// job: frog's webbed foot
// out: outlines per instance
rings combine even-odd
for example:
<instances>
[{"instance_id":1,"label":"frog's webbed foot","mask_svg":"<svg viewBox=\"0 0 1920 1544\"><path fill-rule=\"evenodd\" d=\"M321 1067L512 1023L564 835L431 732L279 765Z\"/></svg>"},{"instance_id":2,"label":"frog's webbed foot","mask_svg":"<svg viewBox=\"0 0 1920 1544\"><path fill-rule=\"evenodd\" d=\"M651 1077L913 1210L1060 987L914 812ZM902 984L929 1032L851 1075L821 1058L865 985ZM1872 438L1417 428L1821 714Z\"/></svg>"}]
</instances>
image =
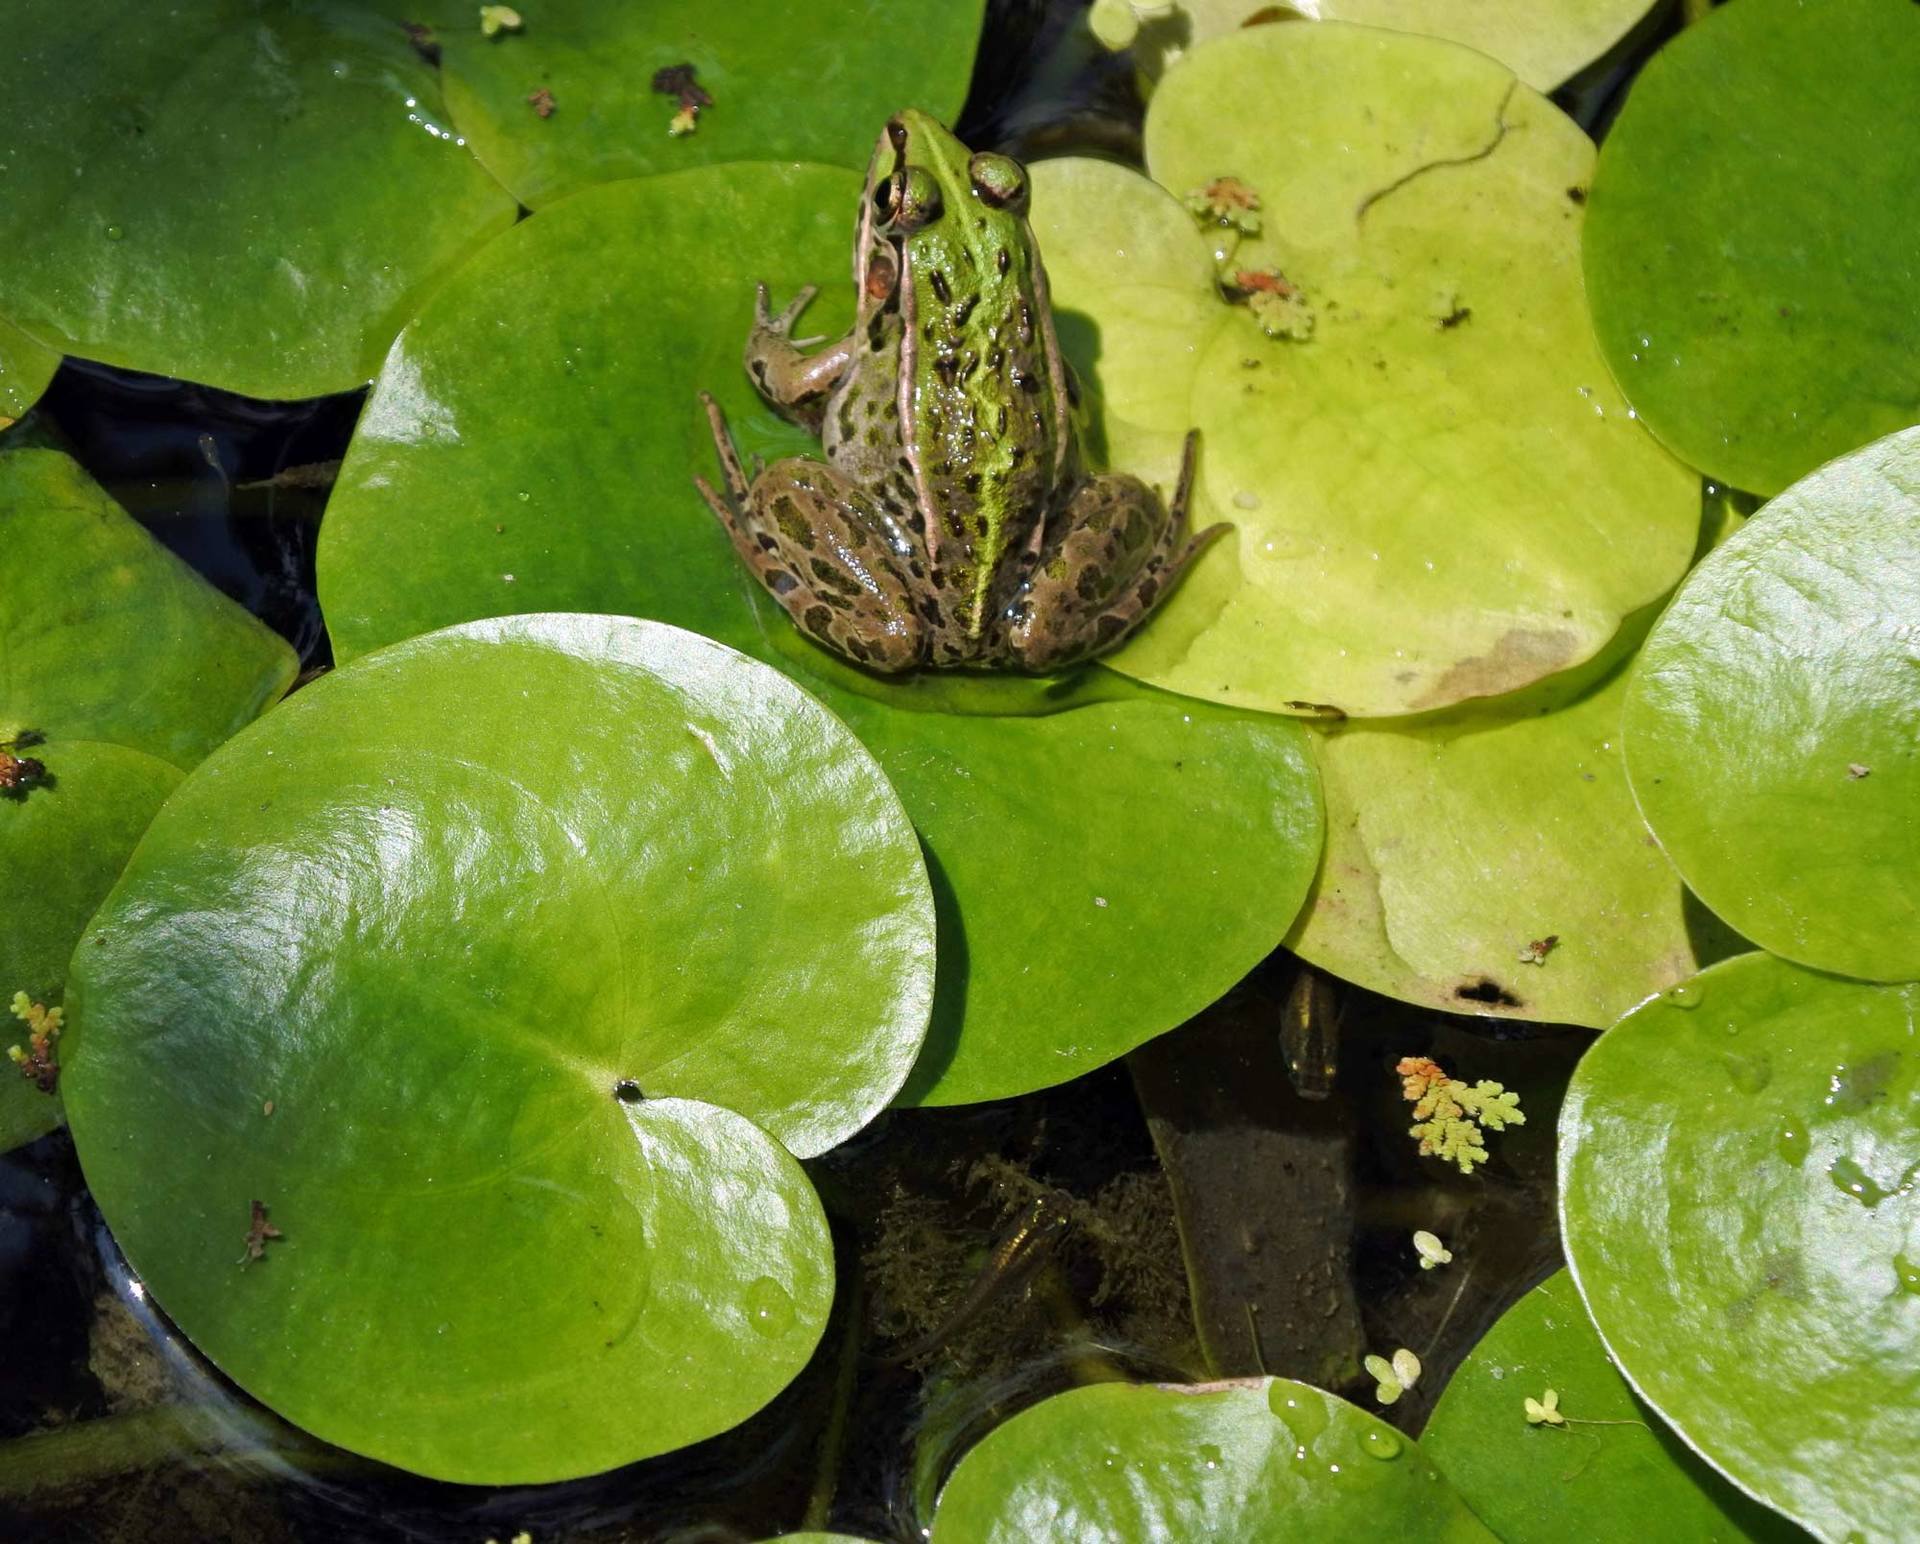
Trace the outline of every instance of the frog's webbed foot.
<instances>
[{"instance_id":1,"label":"frog's webbed foot","mask_svg":"<svg viewBox=\"0 0 1920 1544\"><path fill-rule=\"evenodd\" d=\"M1009 626L1008 645L1021 667L1036 673L1060 669L1115 647L1136 630L1202 551L1231 526L1222 522L1189 536L1186 527L1194 470L1195 434L1187 435L1178 484L1169 506L1136 477L1110 473L1089 479L1076 488L1064 514L1064 533L1040 560L1025 586L1017 619Z\"/></svg>"},{"instance_id":2,"label":"frog's webbed foot","mask_svg":"<svg viewBox=\"0 0 1920 1544\"><path fill-rule=\"evenodd\" d=\"M739 557L803 632L828 649L871 670L893 675L918 668L927 658L925 626L913 606L911 589L887 552L874 502L825 464L797 458L779 462L748 484L718 404L702 393L722 468L725 496L699 475L694 483L726 531Z\"/></svg>"},{"instance_id":3,"label":"frog's webbed foot","mask_svg":"<svg viewBox=\"0 0 1920 1544\"><path fill-rule=\"evenodd\" d=\"M791 336L793 325L817 292L815 286L805 286L779 314L772 313L767 287L762 283L756 289L755 320L742 356L746 370L762 397L780 414L818 436L822 430L829 396L845 375L856 353L851 334L817 354L807 355Z\"/></svg>"},{"instance_id":4,"label":"frog's webbed foot","mask_svg":"<svg viewBox=\"0 0 1920 1544\"><path fill-rule=\"evenodd\" d=\"M804 285L777 317L771 311L769 287L763 282L756 286L755 333L769 335L782 339L790 339L794 324L818 292L818 286Z\"/></svg>"}]
</instances>

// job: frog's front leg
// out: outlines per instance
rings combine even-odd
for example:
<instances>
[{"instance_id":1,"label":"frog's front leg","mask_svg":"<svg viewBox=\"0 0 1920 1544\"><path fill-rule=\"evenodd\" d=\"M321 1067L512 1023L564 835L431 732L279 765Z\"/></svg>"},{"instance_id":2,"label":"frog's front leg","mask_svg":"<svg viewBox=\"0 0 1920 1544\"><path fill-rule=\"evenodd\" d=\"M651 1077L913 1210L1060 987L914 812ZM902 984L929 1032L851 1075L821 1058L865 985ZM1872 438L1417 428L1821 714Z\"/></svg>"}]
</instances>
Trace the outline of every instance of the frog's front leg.
<instances>
[{"instance_id":1,"label":"frog's front leg","mask_svg":"<svg viewBox=\"0 0 1920 1544\"><path fill-rule=\"evenodd\" d=\"M739 556L801 630L828 649L867 668L888 674L910 671L924 663L929 647L924 623L914 608L911 589L883 539L884 521L875 501L824 463L798 458L778 461L748 482L717 403L702 393L727 488L724 496L698 475L695 484L727 531Z\"/></svg>"},{"instance_id":2,"label":"frog's front leg","mask_svg":"<svg viewBox=\"0 0 1920 1544\"><path fill-rule=\"evenodd\" d=\"M1133 475L1108 473L1086 479L1075 488L1045 549L1023 587L1007 630L1007 650L1021 668L1038 673L1058 670L1116 646L1133 632L1207 545L1232 527L1221 522L1189 537L1186 530L1194 466L1195 435L1188 435L1178 483L1171 505Z\"/></svg>"},{"instance_id":3,"label":"frog's front leg","mask_svg":"<svg viewBox=\"0 0 1920 1544\"><path fill-rule=\"evenodd\" d=\"M817 354L804 354L791 338L794 323L817 292L816 286L805 286L777 317L771 311L767 286L761 283L756 290L755 320L744 350L745 369L763 398L780 414L819 436L822 430L829 396L845 375L857 352L852 333Z\"/></svg>"}]
</instances>

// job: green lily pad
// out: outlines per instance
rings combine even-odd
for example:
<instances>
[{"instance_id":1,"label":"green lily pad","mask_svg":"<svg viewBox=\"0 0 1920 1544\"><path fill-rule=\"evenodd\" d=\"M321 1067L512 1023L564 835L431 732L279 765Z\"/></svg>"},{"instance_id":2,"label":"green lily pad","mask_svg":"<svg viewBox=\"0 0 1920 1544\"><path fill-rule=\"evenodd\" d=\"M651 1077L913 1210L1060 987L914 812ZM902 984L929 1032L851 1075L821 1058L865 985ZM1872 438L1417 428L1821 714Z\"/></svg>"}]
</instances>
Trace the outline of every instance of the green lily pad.
<instances>
[{"instance_id":1,"label":"green lily pad","mask_svg":"<svg viewBox=\"0 0 1920 1544\"><path fill-rule=\"evenodd\" d=\"M1410 1440L1364 1411L1307 1385L1279 1378L1192 1386L1100 1384L1076 1388L1041 1402L999 1426L964 1456L940 1495L933 1526L934 1544L1025 1544L1038 1539L1160 1540L1389 1537L1422 1541L1487 1541L1493 1538Z\"/></svg>"},{"instance_id":2,"label":"green lily pad","mask_svg":"<svg viewBox=\"0 0 1920 1544\"><path fill-rule=\"evenodd\" d=\"M1768 950L1819 968L1881 980L1920 977L1920 650L1920 428L1889 437L1822 468L1771 502L1691 574L1650 637L1628 695L1623 720L1628 771L1641 809L1682 875L1716 913Z\"/></svg>"},{"instance_id":3,"label":"green lily pad","mask_svg":"<svg viewBox=\"0 0 1920 1544\"><path fill-rule=\"evenodd\" d=\"M1920 419L1920 304L1916 304L1911 212L1920 174L1920 118L1903 108L1920 73L1920 10L1902 0L1744 0L1716 9L1670 42L1643 70L1608 138L1593 187L1584 261L1596 328L1613 374L1650 427L1678 454L1716 477L1756 493L1773 494L1834 456Z\"/></svg>"},{"instance_id":4,"label":"green lily pad","mask_svg":"<svg viewBox=\"0 0 1920 1544\"><path fill-rule=\"evenodd\" d=\"M394 334L430 288L473 248L514 220L515 205L446 126L434 72L414 53L398 21L365 5L320 3L129 6L110 0L20 0L9 9L0 85L6 120L0 201L9 228L34 234L10 246L5 312L36 338L72 354L266 397L301 397L353 387L371 377Z\"/></svg>"},{"instance_id":5,"label":"green lily pad","mask_svg":"<svg viewBox=\"0 0 1920 1544\"><path fill-rule=\"evenodd\" d=\"M1561 1113L1561 1226L1575 1279L1611 1356L1640 1395L1703 1457L1750 1494L1826 1539L1904 1537L1920 1502L1920 1476L1910 1459L1920 1447L1920 1174L1912 1138L1920 1117L1920 1059L1912 1042L1920 985L1881 987L1817 975L1765 954L1722 962L1635 1011L1598 1041L1578 1066Z\"/></svg>"},{"instance_id":6,"label":"green lily pad","mask_svg":"<svg viewBox=\"0 0 1920 1544\"><path fill-rule=\"evenodd\" d=\"M293 682L298 662L287 643L218 592L145 532L65 454L34 448L0 456L0 728L31 729L68 739L105 741L139 750L188 769L280 697Z\"/></svg>"},{"instance_id":7,"label":"green lily pad","mask_svg":"<svg viewBox=\"0 0 1920 1544\"><path fill-rule=\"evenodd\" d=\"M8 925L0 930L0 1046L26 1042L24 1027L3 1014L15 991L51 1007L61 1002L70 954L93 913L112 886L150 820L182 775L178 769L141 751L95 741L51 739L26 751L56 770L53 782L13 797L0 796L0 874L7 875ZM58 1091L49 1097L9 1066L0 1066L0 1153L54 1129L63 1117Z\"/></svg>"},{"instance_id":8,"label":"green lily pad","mask_svg":"<svg viewBox=\"0 0 1920 1544\"><path fill-rule=\"evenodd\" d=\"M4 319L0 317L0 429L4 429L25 415L38 400L58 368L61 356L31 338Z\"/></svg>"},{"instance_id":9,"label":"green lily pad","mask_svg":"<svg viewBox=\"0 0 1920 1544\"><path fill-rule=\"evenodd\" d=\"M52 1007L61 1001L69 954L148 822L183 772L280 697L293 681L298 662L289 646L151 539L64 453L33 448L0 454L0 742L30 730L45 739L18 752L43 762L48 779L0 798L0 864L10 899L7 925L0 929L0 1005L18 991ZM53 1128L60 1120L60 1101L0 1066L0 1152ZM0 1045L14 1043L17 1024L0 1018Z\"/></svg>"},{"instance_id":10,"label":"green lily pad","mask_svg":"<svg viewBox=\"0 0 1920 1544\"><path fill-rule=\"evenodd\" d=\"M1657 0L1296 0L1288 8L1308 19L1342 21L1425 35L1464 44L1501 61L1534 90L1548 92L1614 48L1652 9ZM1133 48L1144 67L1156 75L1190 46L1235 31L1274 7L1266 0L1182 0L1169 19L1147 25Z\"/></svg>"},{"instance_id":11,"label":"green lily pad","mask_svg":"<svg viewBox=\"0 0 1920 1544\"><path fill-rule=\"evenodd\" d=\"M1305 893L1320 835L1318 792L1299 725L1162 696L1099 669L1061 681L926 675L899 685L867 677L808 643L748 577L690 479L713 471L713 450L694 392L718 394L744 451L775 457L818 448L757 404L739 360L758 278L784 298L808 281L828 284L801 329L830 335L848 322L844 251L861 179L835 168L732 165L596 188L539 213L478 257L405 331L368 404L330 504L319 553L320 593L341 658L465 618L543 607L640 614L694 628L778 665L839 712L883 764L926 843L940 913L940 984L925 1059L904 1096L911 1102L954 1103L1013 1094L1071 1078L1174 1026L1226 988L1276 945ZM710 231L728 226L756 231L751 248L713 252Z\"/></svg>"},{"instance_id":12,"label":"green lily pad","mask_svg":"<svg viewBox=\"0 0 1920 1544\"><path fill-rule=\"evenodd\" d=\"M1575 1537L1587 1544L1637 1544L1659 1538L1780 1543L1807 1538L1803 1530L1755 1504L1699 1459L1638 1399L1610 1361L1569 1276L1563 1270L1525 1296L1488 1331L1448 1383L1421 1436L1422 1448L1505 1544L1562 1544ZM1554 1406L1568 1424L1528 1423L1526 1401L1543 1402L1549 1388L1557 1397Z\"/></svg>"},{"instance_id":13,"label":"green lily pad","mask_svg":"<svg viewBox=\"0 0 1920 1544\"><path fill-rule=\"evenodd\" d=\"M1616 646L1602 659L1518 694L1407 720L1332 726L1314 736L1330 833L1315 886L1287 944L1310 962L1370 989L1440 1010L1607 1027L1635 1004L1745 945L1693 900L1642 824L1622 763L1619 723L1632 661Z\"/></svg>"},{"instance_id":14,"label":"green lily pad","mask_svg":"<svg viewBox=\"0 0 1920 1544\"><path fill-rule=\"evenodd\" d=\"M872 1118L907 1076L924 1030L932 983L932 906L912 829L872 760L829 714L776 673L702 637L632 619L548 614L479 623L408 642L336 671L213 756L168 801L76 953L65 1090L88 1184L134 1267L183 1331L248 1392L325 1440L429 1475L478 1483L538 1482L597 1471L713 1435L759 1408L803 1366L822 1330L833 1287L831 1247L816 1196L792 1155L820 1153ZM246 1260L252 1201L283 1234Z\"/></svg>"},{"instance_id":15,"label":"green lily pad","mask_svg":"<svg viewBox=\"0 0 1920 1544\"><path fill-rule=\"evenodd\" d=\"M447 101L458 125L488 168L530 208L595 183L741 159L814 161L864 169L885 118L902 107L917 106L949 120L966 96L985 0L815 0L806 6L716 5L706 0L651 0L645 5L607 5L595 0L544 0L522 9L524 28L487 37L473 21L437 30ZM694 84L711 99L689 134L669 134L680 101L652 84L658 71L691 65ZM734 233L750 246L760 237L751 222Z\"/></svg>"},{"instance_id":16,"label":"green lily pad","mask_svg":"<svg viewBox=\"0 0 1920 1544\"><path fill-rule=\"evenodd\" d=\"M1081 316L1062 338L1098 383L1114 459L1159 477L1188 427L1201 431L1200 486L1207 515L1233 522L1156 623L1112 658L1113 667L1174 691L1282 713L1337 709L1349 716L1405 715L1516 689L1594 656L1632 612L1659 597L1687 567L1698 526L1697 484L1625 411L1592 338L1577 260L1592 145L1573 123L1488 57L1435 39L1331 23L1259 27L1197 47L1155 92L1145 131L1154 186L1115 166L1071 160L1037 169L1034 207L1058 305ZM1251 306L1226 304L1215 288L1209 247L1178 199L1226 175L1258 191L1264 232L1233 249L1228 271L1283 276L1312 313L1307 336L1268 337Z\"/></svg>"}]
</instances>

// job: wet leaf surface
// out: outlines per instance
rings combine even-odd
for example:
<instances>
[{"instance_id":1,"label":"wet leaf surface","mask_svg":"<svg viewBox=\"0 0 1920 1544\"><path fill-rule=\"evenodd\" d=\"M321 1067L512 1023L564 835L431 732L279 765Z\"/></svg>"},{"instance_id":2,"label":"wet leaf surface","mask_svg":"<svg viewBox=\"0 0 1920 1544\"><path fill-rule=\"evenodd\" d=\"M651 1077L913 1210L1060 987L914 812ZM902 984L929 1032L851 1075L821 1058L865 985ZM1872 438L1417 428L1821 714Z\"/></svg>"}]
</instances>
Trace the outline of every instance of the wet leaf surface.
<instances>
[{"instance_id":1,"label":"wet leaf surface","mask_svg":"<svg viewBox=\"0 0 1920 1544\"><path fill-rule=\"evenodd\" d=\"M839 277L860 179L834 168L732 166L595 189L524 222L448 286L400 341L363 417L323 529L319 583L340 657L465 618L547 607L639 614L690 626L776 664L839 712L883 764L924 840L941 915L940 984L925 1060L906 1090L910 1102L952 1103L1005 1096L1074 1077L1169 1029L1220 993L1276 945L1303 897L1320 836L1318 793L1298 726L1153 693L1099 669L1058 681L925 675L900 685L864 675L806 642L746 575L690 478L713 473L713 449L694 396L703 386L719 395L744 453L817 454L814 442L758 406L739 361L757 279L784 298L809 281L828 285L800 329L830 336L850 314ZM713 227L739 223L759 233L752 246L721 254L707 249Z\"/></svg>"},{"instance_id":2,"label":"wet leaf surface","mask_svg":"<svg viewBox=\"0 0 1920 1544\"><path fill-rule=\"evenodd\" d=\"M168 803L95 920L74 967L66 1085L75 1139L93 1195L151 1293L201 1349L255 1397L327 1441L440 1479L500 1483L565 1479L679 1447L737 1424L785 1385L813 1351L832 1295L832 1254L818 1201L794 1158L834 1146L886 1105L918 1052L932 986L932 908L913 830L875 765L842 726L777 674L697 635L626 619L550 614L477 624L397 646L322 679L201 766ZM278 1238L248 1228L257 1201Z\"/></svg>"},{"instance_id":3,"label":"wet leaf surface","mask_svg":"<svg viewBox=\"0 0 1920 1544\"><path fill-rule=\"evenodd\" d=\"M0 1004L19 991L52 1007L60 1004L70 952L152 816L185 771L277 699L294 680L292 649L159 546L65 455L51 450L15 450L0 456L0 743L30 731L44 739L9 752L41 762L47 775L0 797L0 872L6 875L8 920L0 932ZM61 1106L6 1066L0 1067L0 1151L53 1128ZM23 1035L9 1017L0 1023L0 1047Z\"/></svg>"},{"instance_id":4,"label":"wet leaf surface","mask_svg":"<svg viewBox=\"0 0 1920 1544\"><path fill-rule=\"evenodd\" d=\"M1316 1388L1286 1380L1266 1379L1200 1386L1100 1384L1057 1395L999 1425L964 1457L941 1494L933 1529L935 1544L1008 1544L1042 1538L1169 1539L1392 1536L1414 1540L1461 1541L1492 1539L1413 1442L1374 1417Z\"/></svg>"},{"instance_id":5,"label":"wet leaf surface","mask_svg":"<svg viewBox=\"0 0 1920 1544\"><path fill-rule=\"evenodd\" d=\"M24 0L10 9L0 85L6 129L1 213L33 239L12 244L5 315L43 345L84 357L275 399L349 389L370 378L394 335L428 289L480 243L512 222L515 205L448 128L434 73L413 51L396 19L364 4L304 0L282 5L131 7L108 0Z\"/></svg>"},{"instance_id":6,"label":"wet leaf surface","mask_svg":"<svg viewBox=\"0 0 1920 1544\"><path fill-rule=\"evenodd\" d=\"M1431 39L1329 23L1255 28L1195 49L1155 92L1145 132L1153 184L1105 163L1060 162L1038 168L1034 207L1058 305L1072 313L1062 340L1098 385L1115 461L1165 482L1185 430L1200 429L1203 516L1233 522L1156 624L1114 657L1113 666L1166 689L1269 711L1399 715L1514 690L1594 656L1632 611L1656 599L1687 567L1699 522L1696 484L1627 413L1592 339L1578 263L1583 195L1593 146L1572 122L1485 56ZM1270 336L1250 305L1228 305L1214 289L1209 246L1179 200L1227 175L1259 194L1262 233L1237 239L1213 226L1230 274L1277 277L1304 311L1289 336Z\"/></svg>"},{"instance_id":7,"label":"wet leaf surface","mask_svg":"<svg viewBox=\"0 0 1920 1544\"><path fill-rule=\"evenodd\" d=\"M1920 11L1908 0L1742 0L1714 10L1670 42L1643 70L1609 136L1594 182L1584 258L1596 329L1612 372L1647 423L1675 452L1717 478L1759 494L1773 494L1829 459L1920 419L1920 305L1911 214L1920 174L1920 117L1893 109L1920 75Z\"/></svg>"},{"instance_id":8,"label":"wet leaf surface","mask_svg":"<svg viewBox=\"0 0 1920 1544\"><path fill-rule=\"evenodd\" d=\"M1636 670L1623 713L1627 766L1640 807L1676 866L1710 907L1757 944L1814 967L1882 980L1920 976L1920 635L1920 428L1876 442L1813 473L1767 505L1691 575L1656 626Z\"/></svg>"},{"instance_id":9,"label":"wet leaf surface","mask_svg":"<svg viewBox=\"0 0 1920 1544\"><path fill-rule=\"evenodd\" d=\"M449 108L481 160L528 206L537 208L591 184L729 161L800 160L864 169L884 119L904 107L919 107L949 122L964 98L985 0L821 0L791 9L690 0L650 0L644 5L604 5L592 0L544 0L520 30L488 37L470 23L437 29ZM683 99L659 73L691 67L685 89L707 98L688 133L669 133ZM715 238L716 245L756 239L752 224ZM547 92L545 115L531 97Z\"/></svg>"},{"instance_id":10,"label":"wet leaf surface","mask_svg":"<svg viewBox=\"0 0 1920 1544\"><path fill-rule=\"evenodd\" d=\"M1419 34L1464 44L1501 61L1529 86L1546 93L1612 49L1654 6L1654 0L1300 0L1289 8L1306 18L1341 21ZM1147 52L1149 69L1161 37L1180 37L1182 48L1236 31L1271 6L1260 0L1183 0L1174 16L1160 26L1147 25L1135 50Z\"/></svg>"},{"instance_id":11,"label":"wet leaf surface","mask_svg":"<svg viewBox=\"0 0 1920 1544\"><path fill-rule=\"evenodd\" d=\"M1562 1544L1572 1533L1594 1544L1640 1544L1648 1538L1747 1540L1784 1544L1808 1538L1798 1527L1752 1502L1692 1453L1634 1393L1611 1363L1569 1275L1562 1270L1533 1290L1495 1324L1451 1379L1421 1434L1422 1449L1506 1544ZM1551 1389L1562 1423L1530 1422L1527 1399L1540 1403Z\"/></svg>"},{"instance_id":12,"label":"wet leaf surface","mask_svg":"<svg viewBox=\"0 0 1920 1544\"><path fill-rule=\"evenodd\" d=\"M1622 1374L1685 1441L1742 1488L1824 1538L1901 1536L1920 1501L1920 1479L1909 1459L1920 1443L1920 1233L1913 1134L1920 1119L1920 1061L1912 1043L1920 986L1875 986L1818 975L1760 953L1714 966L1630 1014L1588 1051L1572 1081L1560 1120L1562 1227L1570 1264L1590 1314Z\"/></svg>"}]
</instances>

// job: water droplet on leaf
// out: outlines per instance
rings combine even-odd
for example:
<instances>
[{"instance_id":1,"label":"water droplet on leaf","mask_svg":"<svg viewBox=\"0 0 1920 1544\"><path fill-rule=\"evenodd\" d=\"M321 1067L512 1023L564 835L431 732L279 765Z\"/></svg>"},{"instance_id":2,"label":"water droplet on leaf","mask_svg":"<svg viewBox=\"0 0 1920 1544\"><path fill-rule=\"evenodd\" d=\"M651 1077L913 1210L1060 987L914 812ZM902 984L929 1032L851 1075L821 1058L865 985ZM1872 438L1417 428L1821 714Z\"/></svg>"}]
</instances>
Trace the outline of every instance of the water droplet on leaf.
<instances>
[{"instance_id":1,"label":"water droplet on leaf","mask_svg":"<svg viewBox=\"0 0 1920 1544\"><path fill-rule=\"evenodd\" d=\"M795 1316L792 1298L780 1284L769 1277L759 1277L748 1286L745 1297L748 1321L756 1331L771 1338L785 1334L792 1326Z\"/></svg>"}]
</instances>

